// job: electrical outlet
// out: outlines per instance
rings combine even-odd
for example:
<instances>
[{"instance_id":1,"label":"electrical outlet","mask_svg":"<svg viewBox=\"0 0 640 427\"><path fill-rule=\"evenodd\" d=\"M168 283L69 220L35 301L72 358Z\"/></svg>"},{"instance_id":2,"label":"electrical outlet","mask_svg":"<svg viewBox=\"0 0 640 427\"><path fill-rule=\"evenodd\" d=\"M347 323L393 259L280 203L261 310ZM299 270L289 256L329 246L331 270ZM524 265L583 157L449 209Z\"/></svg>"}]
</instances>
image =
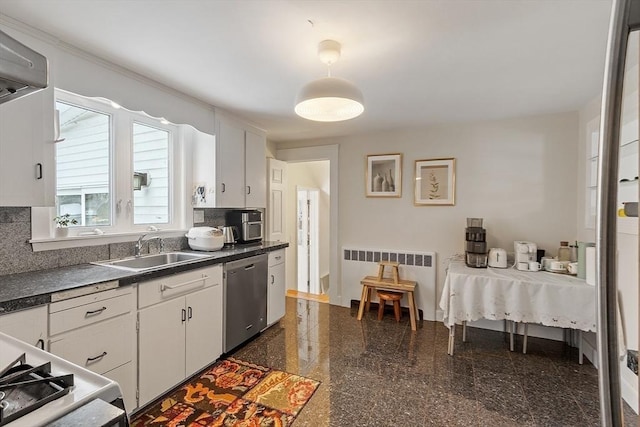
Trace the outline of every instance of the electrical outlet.
<instances>
[{"instance_id":1,"label":"electrical outlet","mask_svg":"<svg viewBox=\"0 0 640 427\"><path fill-rule=\"evenodd\" d=\"M627 367L631 370L637 375L638 375L638 351L632 350L628 350L627 353Z\"/></svg>"}]
</instances>

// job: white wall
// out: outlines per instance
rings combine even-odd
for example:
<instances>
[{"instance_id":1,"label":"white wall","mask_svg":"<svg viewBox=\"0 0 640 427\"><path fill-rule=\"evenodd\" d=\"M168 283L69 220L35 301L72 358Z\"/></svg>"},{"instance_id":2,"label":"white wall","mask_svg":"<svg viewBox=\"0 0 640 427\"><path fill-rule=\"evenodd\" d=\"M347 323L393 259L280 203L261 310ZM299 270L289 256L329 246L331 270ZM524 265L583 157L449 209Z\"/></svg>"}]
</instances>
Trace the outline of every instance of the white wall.
<instances>
[{"instance_id":1,"label":"white wall","mask_svg":"<svg viewBox=\"0 0 640 427\"><path fill-rule=\"evenodd\" d=\"M179 92L145 77L103 60L74 47L61 42L51 36L6 17L0 17L0 29L16 39L47 57L50 69L50 85L89 97L103 97L114 101L132 111L144 111L154 117L164 117L175 124L189 124L204 132L215 134L214 107Z\"/></svg>"},{"instance_id":2,"label":"white wall","mask_svg":"<svg viewBox=\"0 0 640 427\"><path fill-rule=\"evenodd\" d=\"M287 163L287 205L286 219L287 241L291 243L287 253L287 283L289 289L297 289L297 233L296 218L297 196L297 186L309 188L315 188L319 190L319 273L321 277L329 273L329 234L330 206L329 199L330 195L329 166L329 161L311 161L313 162Z\"/></svg>"},{"instance_id":3,"label":"white wall","mask_svg":"<svg viewBox=\"0 0 640 427\"><path fill-rule=\"evenodd\" d=\"M438 298L444 281L447 258L462 251L467 217L484 217L489 247L501 247L513 252L513 240L530 240L555 254L560 240L576 240L576 211L578 119L577 112L553 115L476 123L456 124L410 130L293 143L287 142L278 144L278 149L317 145L339 144L339 246L374 247L403 250L432 251L438 253ZM456 206L414 207L413 202L414 162L419 159L456 157ZM366 154L403 153L402 197L390 199L365 198L365 166Z\"/></svg>"}]
</instances>

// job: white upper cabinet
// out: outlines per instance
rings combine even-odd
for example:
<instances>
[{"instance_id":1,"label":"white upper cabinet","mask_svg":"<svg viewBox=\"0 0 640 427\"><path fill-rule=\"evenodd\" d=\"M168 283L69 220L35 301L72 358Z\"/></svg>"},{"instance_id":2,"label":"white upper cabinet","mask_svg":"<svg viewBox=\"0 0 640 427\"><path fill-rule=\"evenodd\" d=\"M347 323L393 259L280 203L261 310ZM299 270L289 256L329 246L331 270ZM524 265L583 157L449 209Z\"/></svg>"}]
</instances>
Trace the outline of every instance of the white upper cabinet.
<instances>
[{"instance_id":1,"label":"white upper cabinet","mask_svg":"<svg viewBox=\"0 0 640 427\"><path fill-rule=\"evenodd\" d=\"M53 87L23 97L0 105L0 206L54 206L54 165L54 102Z\"/></svg>"},{"instance_id":2,"label":"white upper cabinet","mask_svg":"<svg viewBox=\"0 0 640 427\"><path fill-rule=\"evenodd\" d=\"M246 130L245 135L245 206L252 208L266 208L266 142L265 137Z\"/></svg>"},{"instance_id":3,"label":"white upper cabinet","mask_svg":"<svg viewBox=\"0 0 640 427\"><path fill-rule=\"evenodd\" d=\"M216 207L228 207L232 208L245 206L245 190L244 186L245 178L245 130L235 123L223 119L218 121L217 125L216 146L217 186Z\"/></svg>"},{"instance_id":4,"label":"white upper cabinet","mask_svg":"<svg viewBox=\"0 0 640 427\"><path fill-rule=\"evenodd\" d=\"M217 118L216 151L216 174L215 207L234 208L266 208L266 141L265 137L247 129L242 123L225 118ZM200 176L194 176L194 182L201 182ZM196 149L193 156L196 158L201 154Z\"/></svg>"}]
</instances>

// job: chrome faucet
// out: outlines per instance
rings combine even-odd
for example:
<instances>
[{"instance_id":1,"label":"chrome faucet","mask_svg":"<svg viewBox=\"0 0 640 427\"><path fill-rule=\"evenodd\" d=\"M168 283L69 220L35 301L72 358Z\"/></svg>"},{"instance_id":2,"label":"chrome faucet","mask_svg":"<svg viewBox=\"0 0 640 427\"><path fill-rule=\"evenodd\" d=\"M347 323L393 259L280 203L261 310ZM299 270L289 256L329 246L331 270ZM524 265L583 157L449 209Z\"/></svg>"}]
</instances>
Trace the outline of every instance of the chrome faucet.
<instances>
[{"instance_id":1,"label":"chrome faucet","mask_svg":"<svg viewBox=\"0 0 640 427\"><path fill-rule=\"evenodd\" d=\"M154 236L149 238L145 240L143 239L149 234L142 234L138 239L135 245L134 252L135 257L140 257L142 250L144 242L146 241L148 246L150 241L157 240L158 244L159 252L162 253L164 252L164 243L163 239L159 236Z\"/></svg>"}]
</instances>

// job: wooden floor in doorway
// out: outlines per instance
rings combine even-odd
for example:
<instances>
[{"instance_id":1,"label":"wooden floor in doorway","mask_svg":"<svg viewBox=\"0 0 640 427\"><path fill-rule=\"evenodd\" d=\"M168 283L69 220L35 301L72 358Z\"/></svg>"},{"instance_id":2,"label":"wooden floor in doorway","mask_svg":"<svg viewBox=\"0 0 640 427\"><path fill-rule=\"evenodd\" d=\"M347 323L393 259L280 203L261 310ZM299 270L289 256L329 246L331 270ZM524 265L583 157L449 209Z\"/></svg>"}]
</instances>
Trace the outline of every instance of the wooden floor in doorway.
<instances>
[{"instance_id":1,"label":"wooden floor in doorway","mask_svg":"<svg viewBox=\"0 0 640 427\"><path fill-rule=\"evenodd\" d=\"M311 301L315 301L325 303L329 303L329 296L326 294L315 294L303 292L298 291L289 289L286 294L287 296Z\"/></svg>"}]
</instances>

